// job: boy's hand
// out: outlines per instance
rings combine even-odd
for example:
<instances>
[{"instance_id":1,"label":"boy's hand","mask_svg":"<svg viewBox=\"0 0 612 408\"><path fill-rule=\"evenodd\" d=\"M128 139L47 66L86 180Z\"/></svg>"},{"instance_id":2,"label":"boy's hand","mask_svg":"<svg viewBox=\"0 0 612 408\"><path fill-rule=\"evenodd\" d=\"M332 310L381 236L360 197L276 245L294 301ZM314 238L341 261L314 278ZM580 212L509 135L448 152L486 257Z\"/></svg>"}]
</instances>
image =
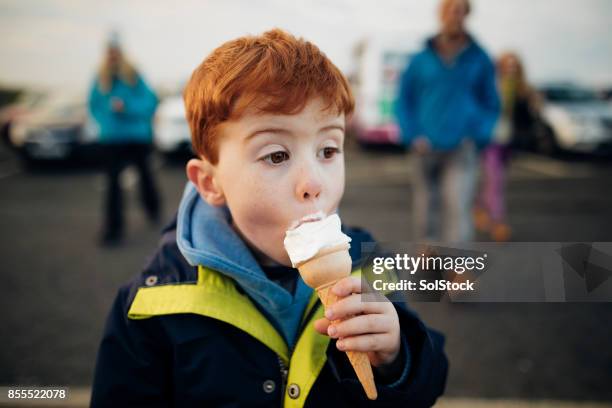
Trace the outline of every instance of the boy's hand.
<instances>
[{"instance_id":1,"label":"boy's hand","mask_svg":"<svg viewBox=\"0 0 612 408\"><path fill-rule=\"evenodd\" d=\"M388 300L375 302L362 302L361 297L362 286L360 278L354 277L347 277L337 282L331 289L339 298L337 302L326 310L325 317L314 322L314 327L320 333L338 339L336 346L340 351L358 351L367 352L371 363L375 368L392 364L398 356L400 349L400 332L398 316L394 306ZM330 323L337 320L343 320L335 323Z\"/></svg>"}]
</instances>

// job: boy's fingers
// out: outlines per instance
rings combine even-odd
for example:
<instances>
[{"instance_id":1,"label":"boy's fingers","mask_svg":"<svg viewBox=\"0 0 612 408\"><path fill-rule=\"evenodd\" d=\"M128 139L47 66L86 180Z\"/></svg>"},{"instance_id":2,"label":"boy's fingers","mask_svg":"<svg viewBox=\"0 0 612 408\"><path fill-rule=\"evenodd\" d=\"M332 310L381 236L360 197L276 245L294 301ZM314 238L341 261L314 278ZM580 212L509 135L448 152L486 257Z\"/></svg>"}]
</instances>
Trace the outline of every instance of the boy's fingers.
<instances>
[{"instance_id":1,"label":"boy's fingers","mask_svg":"<svg viewBox=\"0 0 612 408\"><path fill-rule=\"evenodd\" d=\"M322 319L317 319L314 323L314 327L316 331L320 333L320 334L327 335L329 324L330 326L330 322L329 320L325 318L320 318Z\"/></svg>"},{"instance_id":2,"label":"boy's fingers","mask_svg":"<svg viewBox=\"0 0 612 408\"><path fill-rule=\"evenodd\" d=\"M339 350L344 351L376 352L385 349L387 340L385 334L369 334L344 338L336 342L336 346Z\"/></svg>"},{"instance_id":3,"label":"boy's fingers","mask_svg":"<svg viewBox=\"0 0 612 408\"><path fill-rule=\"evenodd\" d=\"M332 291L338 296L342 297L347 296L353 293L362 293L362 282L360 278L352 276L350 276L340 280L333 286Z\"/></svg>"},{"instance_id":4,"label":"boy's fingers","mask_svg":"<svg viewBox=\"0 0 612 408\"><path fill-rule=\"evenodd\" d=\"M381 333L385 333L390 331L392 323L391 317L381 314L367 314L353 317L343 321L329 326L326 333L331 337L338 338L348 337L366 334Z\"/></svg>"},{"instance_id":5,"label":"boy's fingers","mask_svg":"<svg viewBox=\"0 0 612 408\"><path fill-rule=\"evenodd\" d=\"M355 294L339 300L334 304L326 309L325 316L328 320L333 320L342 319L347 317L361 314L382 313L386 310L387 302L363 302L360 294Z\"/></svg>"}]
</instances>

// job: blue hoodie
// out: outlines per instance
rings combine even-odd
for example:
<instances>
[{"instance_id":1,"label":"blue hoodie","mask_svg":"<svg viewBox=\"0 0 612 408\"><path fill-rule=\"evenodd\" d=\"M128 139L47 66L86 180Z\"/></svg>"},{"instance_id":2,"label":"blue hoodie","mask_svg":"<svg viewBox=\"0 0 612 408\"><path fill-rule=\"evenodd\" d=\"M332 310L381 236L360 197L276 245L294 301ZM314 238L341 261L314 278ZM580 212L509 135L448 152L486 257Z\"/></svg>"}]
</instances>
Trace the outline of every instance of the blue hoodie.
<instances>
[{"instance_id":1,"label":"blue hoodie","mask_svg":"<svg viewBox=\"0 0 612 408\"><path fill-rule=\"evenodd\" d=\"M400 127L403 144L410 145L417 136L426 136L434 150L451 150L457 147L464 138L472 138L480 148L488 144L500 110L500 104L497 92L494 66L484 50L471 38L465 49L458 54L450 64L441 59L434 47L434 38L430 38L422 51L414 55L407 69L401 77L396 107L396 114Z\"/></svg>"},{"instance_id":2,"label":"blue hoodie","mask_svg":"<svg viewBox=\"0 0 612 408\"><path fill-rule=\"evenodd\" d=\"M302 316L312 294L312 290L299 277L293 295L267 277L250 250L233 229L231 225L231 216L227 207L213 207L201 199L194 185L188 182L179 207L177 223L177 244L182 254L192 266L202 265L220 272L233 279L250 297L285 338L290 348L295 342Z\"/></svg>"}]
</instances>

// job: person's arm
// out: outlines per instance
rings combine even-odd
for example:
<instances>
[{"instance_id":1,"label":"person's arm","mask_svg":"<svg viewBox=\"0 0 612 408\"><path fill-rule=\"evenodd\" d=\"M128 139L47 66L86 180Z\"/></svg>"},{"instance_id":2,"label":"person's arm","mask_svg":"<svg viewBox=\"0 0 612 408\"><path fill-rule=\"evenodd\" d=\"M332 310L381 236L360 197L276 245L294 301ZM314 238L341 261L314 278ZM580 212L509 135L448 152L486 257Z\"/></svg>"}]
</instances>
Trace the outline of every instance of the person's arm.
<instances>
[{"instance_id":1,"label":"person's arm","mask_svg":"<svg viewBox=\"0 0 612 408\"><path fill-rule=\"evenodd\" d=\"M437 398L443 394L445 388L448 369L448 362L443 349L444 345L444 338L441 334L426 327L420 319L406 308L404 304L394 303L400 322L403 352L399 356L402 366L401 371L397 372L394 379L381 377L375 368L375 377L378 393L378 400L369 402L370 406L386 407L408 406L412 408L430 407L434 405ZM352 395L363 395L363 389L347 359L335 346L332 341L328 349L328 361L337 380L343 383Z\"/></svg>"},{"instance_id":2,"label":"person's arm","mask_svg":"<svg viewBox=\"0 0 612 408\"><path fill-rule=\"evenodd\" d=\"M417 68L414 59L409 65L402 75L399 84L395 108L395 113L401 133L401 139L404 145L410 145L418 135L420 137L420 132L416 117L416 72Z\"/></svg>"},{"instance_id":3,"label":"person's arm","mask_svg":"<svg viewBox=\"0 0 612 408\"><path fill-rule=\"evenodd\" d=\"M108 114L109 110L109 98L100 92L97 77L93 82L90 91L88 100L88 104L89 110L93 118L99 123L104 122L104 117Z\"/></svg>"},{"instance_id":4,"label":"person's arm","mask_svg":"<svg viewBox=\"0 0 612 408\"><path fill-rule=\"evenodd\" d=\"M499 117L501 106L498 93L496 81L496 72L495 67L491 60L485 55L482 62L483 68L475 89L476 95L476 99L479 109L473 123L473 136L476 143L479 147L483 147L490 143L493 134L493 130Z\"/></svg>"},{"instance_id":5,"label":"person's arm","mask_svg":"<svg viewBox=\"0 0 612 408\"><path fill-rule=\"evenodd\" d=\"M125 287L120 290L107 321L102 341L98 352L92 391L91 408L124 406L137 407L172 407L171 374L170 352L164 346L163 332L157 319L130 320L127 316L129 289Z\"/></svg>"},{"instance_id":6,"label":"person's arm","mask_svg":"<svg viewBox=\"0 0 612 408\"><path fill-rule=\"evenodd\" d=\"M159 100L153 91L141 77L139 77L132 96L127 100L124 101L124 109L122 113L127 116L136 117L144 119L150 119L154 114Z\"/></svg>"}]
</instances>

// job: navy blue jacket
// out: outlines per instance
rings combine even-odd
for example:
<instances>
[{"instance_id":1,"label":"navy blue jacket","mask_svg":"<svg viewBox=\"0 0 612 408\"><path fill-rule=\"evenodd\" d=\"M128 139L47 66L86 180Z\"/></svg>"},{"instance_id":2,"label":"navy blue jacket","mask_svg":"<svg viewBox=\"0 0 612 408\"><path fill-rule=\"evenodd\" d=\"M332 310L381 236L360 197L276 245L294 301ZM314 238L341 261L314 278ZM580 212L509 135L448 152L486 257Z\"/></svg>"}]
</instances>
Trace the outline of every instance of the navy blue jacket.
<instances>
[{"instance_id":1,"label":"navy blue jacket","mask_svg":"<svg viewBox=\"0 0 612 408\"><path fill-rule=\"evenodd\" d=\"M107 321L97 358L92 395L92 407L189 407L193 406L256 407L281 406L284 394L282 366L277 355L262 343L236 327L215 319L194 314L175 314L140 320L128 319L127 314L136 292L154 277L158 284L196 281L196 269L188 264L177 247L175 223L165 229L157 252L141 274L120 289ZM431 406L444 391L448 365L443 349L444 339L442 335L425 327L418 317L401 305L396 303L402 333L410 351L409 373L403 381L392 388L377 380L379 396L377 401L368 401L344 353L339 352L332 340L327 350L327 361L308 395L305 405L311 407L409 406L414 408ZM359 235L364 240L371 240L369 234L357 231L352 234L355 249L359 247Z\"/></svg>"}]
</instances>

